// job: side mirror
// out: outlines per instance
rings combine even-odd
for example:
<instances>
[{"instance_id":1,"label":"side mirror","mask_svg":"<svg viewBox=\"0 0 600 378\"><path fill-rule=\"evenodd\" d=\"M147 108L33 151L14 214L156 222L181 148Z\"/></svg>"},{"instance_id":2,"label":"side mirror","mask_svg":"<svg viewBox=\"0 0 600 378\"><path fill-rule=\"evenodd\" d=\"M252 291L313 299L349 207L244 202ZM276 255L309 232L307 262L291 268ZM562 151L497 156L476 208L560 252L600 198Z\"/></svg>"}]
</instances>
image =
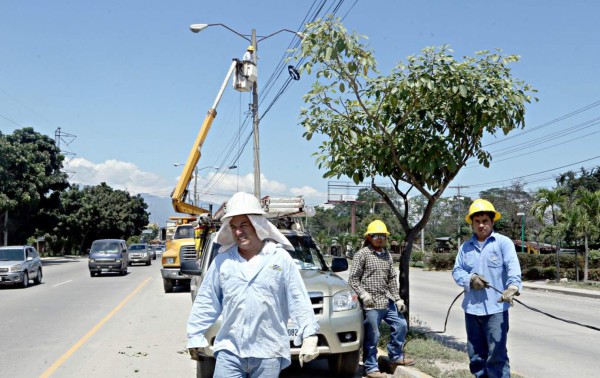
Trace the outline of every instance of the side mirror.
<instances>
[{"instance_id":1,"label":"side mirror","mask_svg":"<svg viewBox=\"0 0 600 378\"><path fill-rule=\"evenodd\" d=\"M196 276L200 276L201 275L201 271L196 260L185 260L187 261L182 261L180 269L180 273L186 275Z\"/></svg>"},{"instance_id":2,"label":"side mirror","mask_svg":"<svg viewBox=\"0 0 600 378\"><path fill-rule=\"evenodd\" d=\"M332 261L332 265L331 268L333 272L340 272L348 270L348 262L346 258L340 257L334 257Z\"/></svg>"}]
</instances>

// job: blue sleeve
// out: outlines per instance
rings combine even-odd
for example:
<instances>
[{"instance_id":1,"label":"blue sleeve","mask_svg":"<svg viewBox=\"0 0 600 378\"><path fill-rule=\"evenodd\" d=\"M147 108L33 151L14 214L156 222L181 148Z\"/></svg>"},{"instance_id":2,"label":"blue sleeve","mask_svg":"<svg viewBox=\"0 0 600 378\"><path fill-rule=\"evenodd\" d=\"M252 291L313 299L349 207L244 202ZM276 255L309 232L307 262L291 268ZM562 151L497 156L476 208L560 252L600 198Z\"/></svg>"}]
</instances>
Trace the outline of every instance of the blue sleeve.
<instances>
[{"instance_id":1,"label":"blue sleeve","mask_svg":"<svg viewBox=\"0 0 600 378\"><path fill-rule=\"evenodd\" d=\"M464 243L460 249L456 257L454 266L452 272L453 278L458 285L463 287L466 292L470 292L470 285L471 273L466 271L463 267L464 267Z\"/></svg>"},{"instance_id":2,"label":"blue sleeve","mask_svg":"<svg viewBox=\"0 0 600 378\"><path fill-rule=\"evenodd\" d=\"M192 307L187 326L188 348L200 347L204 347L208 346L208 342L204 336L205 331L218 319L222 311L222 301L223 297L219 279L219 272L221 264L215 260L206 273Z\"/></svg>"},{"instance_id":3,"label":"blue sleeve","mask_svg":"<svg viewBox=\"0 0 600 378\"><path fill-rule=\"evenodd\" d=\"M285 276L287 288L286 293L289 313L291 318L298 326L299 332L293 343L297 346L301 345L304 338L314 335L318 332L320 328L315 316L311 301L299 271L295 264L291 258L287 258L284 263L286 263Z\"/></svg>"},{"instance_id":4,"label":"blue sleeve","mask_svg":"<svg viewBox=\"0 0 600 378\"><path fill-rule=\"evenodd\" d=\"M518 287L519 292L523 291L522 290L521 271L520 265L514 244L511 239L505 238L502 243L503 260L504 267L507 273L506 288L510 285L514 285Z\"/></svg>"}]
</instances>

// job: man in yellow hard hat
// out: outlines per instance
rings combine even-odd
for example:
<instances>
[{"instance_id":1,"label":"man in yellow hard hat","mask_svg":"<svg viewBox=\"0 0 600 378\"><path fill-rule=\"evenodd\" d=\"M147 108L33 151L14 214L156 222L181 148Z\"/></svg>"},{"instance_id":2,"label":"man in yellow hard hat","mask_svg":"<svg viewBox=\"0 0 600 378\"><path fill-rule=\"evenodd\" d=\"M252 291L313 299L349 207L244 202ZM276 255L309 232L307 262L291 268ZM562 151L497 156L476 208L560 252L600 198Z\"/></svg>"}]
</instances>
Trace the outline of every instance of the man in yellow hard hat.
<instances>
[{"instance_id":1,"label":"man in yellow hard hat","mask_svg":"<svg viewBox=\"0 0 600 378\"><path fill-rule=\"evenodd\" d=\"M242 61L249 61L253 62L253 56L255 49L253 45L249 45L247 48L247 49L243 56Z\"/></svg>"},{"instance_id":2,"label":"man in yellow hard hat","mask_svg":"<svg viewBox=\"0 0 600 378\"><path fill-rule=\"evenodd\" d=\"M466 222L472 226L473 236L462 245L457 255L452 273L455 282L464 288L465 293L462 305L465 312L465 322L467 334L467 349L470 361L470 371L477 377L510 377L510 368L506 345L509 322L508 310L513 303L513 298L522 290L520 265L512 239L493 231L494 224L502 216L488 200L477 199L471 205L465 218Z\"/></svg>"},{"instance_id":3,"label":"man in yellow hard hat","mask_svg":"<svg viewBox=\"0 0 600 378\"><path fill-rule=\"evenodd\" d=\"M380 373L377 360L377 345L380 337L379 326L383 320L390 325L391 330L390 339L387 347L389 360L392 367L400 365L408 366L414 365L415 361L404 357L403 348L407 332L407 322L401 313L407 309L399 295L398 278L393 265L392 257L385 247L389 233L385 224L380 220L375 220L368 225L363 246L354 256L348 282L361 299L365 317L364 323L363 362L366 376L370 378L388 377L386 373Z\"/></svg>"}]
</instances>

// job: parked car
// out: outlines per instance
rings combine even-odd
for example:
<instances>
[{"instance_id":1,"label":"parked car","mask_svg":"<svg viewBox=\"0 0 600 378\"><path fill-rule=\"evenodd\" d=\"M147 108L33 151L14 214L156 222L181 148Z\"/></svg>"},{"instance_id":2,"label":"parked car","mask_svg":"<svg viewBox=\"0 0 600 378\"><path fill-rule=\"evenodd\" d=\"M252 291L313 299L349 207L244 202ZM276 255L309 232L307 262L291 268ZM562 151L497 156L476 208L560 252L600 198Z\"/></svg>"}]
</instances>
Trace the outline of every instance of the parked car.
<instances>
[{"instance_id":1,"label":"parked car","mask_svg":"<svg viewBox=\"0 0 600 378\"><path fill-rule=\"evenodd\" d=\"M33 246L6 246L0 247L0 284L7 284L18 285L24 288L28 286L30 279L33 279L35 284L41 284L43 276L41 260L37 251Z\"/></svg>"},{"instance_id":2,"label":"parked car","mask_svg":"<svg viewBox=\"0 0 600 378\"><path fill-rule=\"evenodd\" d=\"M146 265L151 265L151 256L149 250L148 245L144 244L133 244L128 247L129 259L129 265L133 265L135 263L143 263Z\"/></svg>"},{"instance_id":3,"label":"parked car","mask_svg":"<svg viewBox=\"0 0 600 378\"><path fill-rule=\"evenodd\" d=\"M156 246L152 245L147 245L147 248L149 253L152 260L156 260L157 258Z\"/></svg>"},{"instance_id":4,"label":"parked car","mask_svg":"<svg viewBox=\"0 0 600 378\"><path fill-rule=\"evenodd\" d=\"M89 260L88 265L91 277L93 277L102 273L115 272L123 275L127 275L128 260L127 245L124 239L100 239L94 241L91 246L89 254Z\"/></svg>"},{"instance_id":5,"label":"parked car","mask_svg":"<svg viewBox=\"0 0 600 378\"><path fill-rule=\"evenodd\" d=\"M331 267L328 266L313 239L310 235L298 230L280 230L295 248L295 252L289 252L301 274L313 306L316 317L320 325L318 340L319 357L327 358L331 376L346 377L353 376L359 367L360 353L363 330L363 314L356 294L344 279L334 273L348 270L348 261L344 258L334 256ZM215 232L208 236L199 260L182 261L181 273L192 276L190 287L192 302L195 298L204 276L218 252L219 244L215 242ZM205 348L206 355L200 357L197 367L197 377L210 377L214 374L215 361L211 348ZM211 347L222 324L220 319L208 329L205 335ZM290 336L290 342L292 359L298 360L300 348L292 344L294 337ZM287 330L290 335L294 335L294 326L290 323Z\"/></svg>"},{"instance_id":6,"label":"parked car","mask_svg":"<svg viewBox=\"0 0 600 378\"><path fill-rule=\"evenodd\" d=\"M162 255L162 253L166 250L165 245L160 245L156 246L156 251L157 255Z\"/></svg>"}]
</instances>

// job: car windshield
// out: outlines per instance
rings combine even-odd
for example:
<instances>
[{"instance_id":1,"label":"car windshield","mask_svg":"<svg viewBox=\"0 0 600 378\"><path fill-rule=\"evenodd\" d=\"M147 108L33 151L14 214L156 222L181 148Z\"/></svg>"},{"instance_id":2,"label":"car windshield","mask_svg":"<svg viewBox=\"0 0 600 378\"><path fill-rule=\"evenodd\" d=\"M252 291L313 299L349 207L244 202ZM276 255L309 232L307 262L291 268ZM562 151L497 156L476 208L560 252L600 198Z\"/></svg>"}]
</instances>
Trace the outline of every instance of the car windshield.
<instances>
[{"instance_id":1,"label":"car windshield","mask_svg":"<svg viewBox=\"0 0 600 378\"><path fill-rule=\"evenodd\" d=\"M288 251L299 269L302 270L327 270L324 266L324 262L321 257L320 252L309 235L285 235L295 249L294 251Z\"/></svg>"},{"instance_id":2,"label":"car windshield","mask_svg":"<svg viewBox=\"0 0 600 378\"><path fill-rule=\"evenodd\" d=\"M0 261L23 261L25 260L24 255L24 250L22 249L4 249L0 250Z\"/></svg>"},{"instance_id":3,"label":"car windshield","mask_svg":"<svg viewBox=\"0 0 600 378\"><path fill-rule=\"evenodd\" d=\"M129 248L129 250L136 251L144 250L146 249L145 245L131 245Z\"/></svg>"},{"instance_id":4,"label":"car windshield","mask_svg":"<svg viewBox=\"0 0 600 378\"><path fill-rule=\"evenodd\" d=\"M111 242L107 241L105 242L94 242L91 247L90 252L96 252L113 253L117 253L120 251L119 244L118 242Z\"/></svg>"}]
</instances>

